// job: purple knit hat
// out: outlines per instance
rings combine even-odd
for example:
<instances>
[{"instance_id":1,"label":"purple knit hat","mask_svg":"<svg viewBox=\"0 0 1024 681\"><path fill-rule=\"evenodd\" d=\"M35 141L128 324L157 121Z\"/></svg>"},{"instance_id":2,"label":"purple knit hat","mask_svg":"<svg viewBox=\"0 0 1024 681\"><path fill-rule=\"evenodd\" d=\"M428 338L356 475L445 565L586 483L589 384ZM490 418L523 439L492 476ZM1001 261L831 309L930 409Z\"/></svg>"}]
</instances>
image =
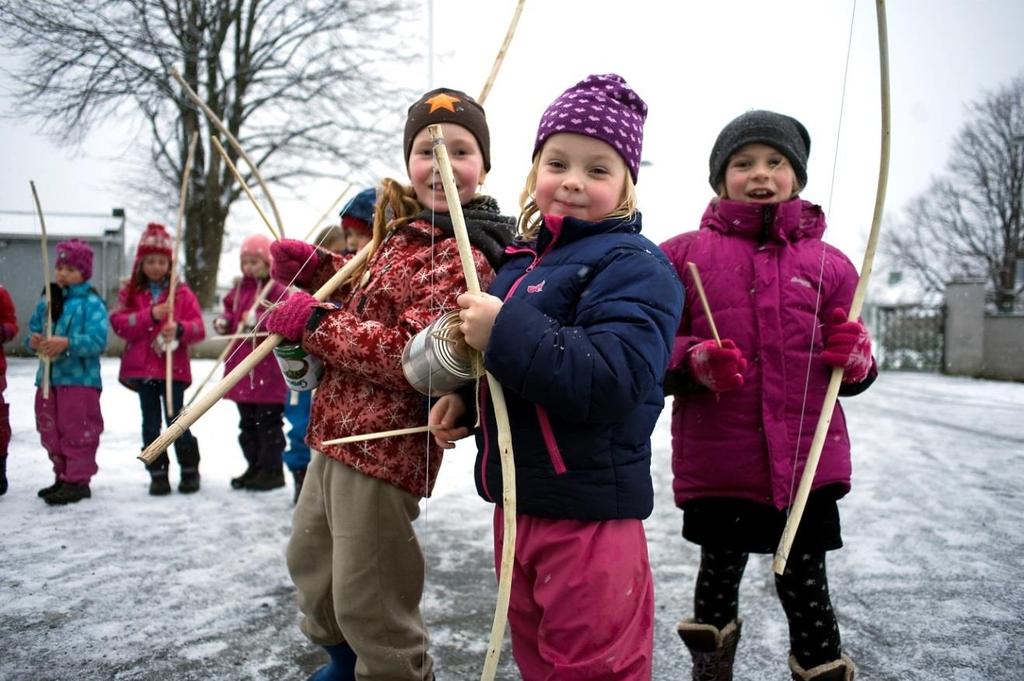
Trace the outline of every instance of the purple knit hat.
<instances>
[{"instance_id":1,"label":"purple knit hat","mask_svg":"<svg viewBox=\"0 0 1024 681\"><path fill-rule=\"evenodd\" d=\"M83 280L89 280L92 274L93 256L93 250L85 241L74 238L56 243L57 265L63 264L75 268L82 274Z\"/></svg>"},{"instance_id":2,"label":"purple knit hat","mask_svg":"<svg viewBox=\"0 0 1024 681\"><path fill-rule=\"evenodd\" d=\"M574 133L595 138L612 146L624 160L635 184L637 180L642 148L643 128L648 106L620 75L613 74L591 75L563 92L546 110L542 116L532 157L537 155L547 138L558 133Z\"/></svg>"}]
</instances>

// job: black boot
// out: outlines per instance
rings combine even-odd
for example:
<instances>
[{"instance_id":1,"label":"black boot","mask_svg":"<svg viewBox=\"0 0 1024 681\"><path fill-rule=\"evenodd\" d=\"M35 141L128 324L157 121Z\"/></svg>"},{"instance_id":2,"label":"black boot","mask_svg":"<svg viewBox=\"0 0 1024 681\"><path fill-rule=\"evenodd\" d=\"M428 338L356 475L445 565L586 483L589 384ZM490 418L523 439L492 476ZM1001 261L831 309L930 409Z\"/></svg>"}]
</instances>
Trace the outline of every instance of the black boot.
<instances>
[{"instance_id":1,"label":"black boot","mask_svg":"<svg viewBox=\"0 0 1024 681\"><path fill-rule=\"evenodd\" d=\"M282 469L279 468L275 470L262 469L252 478L245 483L245 489L255 491L267 491L282 487L286 485Z\"/></svg>"},{"instance_id":2,"label":"black boot","mask_svg":"<svg viewBox=\"0 0 1024 681\"><path fill-rule=\"evenodd\" d=\"M81 500L91 497L91 492L88 484L80 484L64 482L57 491L44 497L46 503L52 505L63 505L71 503L76 503Z\"/></svg>"},{"instance_id":3,"label":"black boot","mask_svg":"<svg viewBox=\"0 0 1024 681\"><path fill-rule=\"evenodd\" d=\"M726 625L720 630L713 625L697 623L694 619L683 619L677 626L677 632L693 657L692 681L732 681L733 664L742 626L742 620L738 618Z\"/></svg>"},{"instance_id":4,"label":"black boot","mask_svg":"<svg viewBox=\"0 0 1024 681\"><path fill-rule=\"evenodd\" d=\"M197 468L181 468L181 475L178 487L178 492L188 494L197 492L200 488L200 476Z\"/></svg>"},{"instance_id":5,"label":"black boot","mask_svg":"<svg viewBox=\"0 0 1024 681\"><path fill-rule=\"evenodd\" d=\"M0 458L0 496L4 495L8 488L8 481L6 475L6 464L7 460L5 456L4 458Z\"/></svg>"},{"instance_id":6,"label":"black boot","mask_svg":"<svg viewBox=\"0 0 1024 681\"><path fill-rule=\"evenodd\" d=\"M307 470L306 468L299 468L292 471L294 482L294 491L293 504L297 502L303 485Z\"/></svg>"},{"instance_id":7,"label":"black boot","mask_svg":"<svg viewBox=\"0 0 1024 681\"><path fill-rule=\"evenodd\" d=\"M150 472L151 478L149 489L149 494L153 496L162 496L171 494L171 488L166 470L154 470Z\"/></svg>"},{"instance_id":8,"label":"black boot","mask_svg":"<svg viewBox=\"0 0 1024 681\"><path fill-rule=\"evenodd\" d=\"M37 496L44 499L58 490L62 483L59 478L55 478L55 482L51 485L41 489L37 491Z\"/></svg>"},{"instance_id":9,"label":"black boot","mask_svg":"<svg viewBox=\"0 0 1024 681\"><path fill-rule=\"evenodd\" d=\"M243 474L237 477L231 479L230 484L233 489L241 489L245 488L248 482L258 475L259 470L255 465L250 464Z\"/></svg>"}]
</instances>

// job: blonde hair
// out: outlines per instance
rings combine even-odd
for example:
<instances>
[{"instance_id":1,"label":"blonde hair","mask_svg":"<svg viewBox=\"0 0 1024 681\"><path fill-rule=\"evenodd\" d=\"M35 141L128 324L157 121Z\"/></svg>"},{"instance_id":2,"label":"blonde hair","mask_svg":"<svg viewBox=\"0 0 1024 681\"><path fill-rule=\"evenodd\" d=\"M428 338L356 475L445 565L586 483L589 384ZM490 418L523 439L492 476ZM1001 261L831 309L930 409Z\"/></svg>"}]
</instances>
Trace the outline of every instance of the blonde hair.
<instances>
[{"instance_id":1,"label":"blonde hair","mask_svg":"<svg viewBox=\"0 0 1024 681\"><path fill-rule=\"evenodd\" d=\"M542 150L539 150L535 156L524 187L520 195L519 202L521 212L517 224L518 235L525 240L531 240L537 237L543 218L536 203L535 194ZM624 177L624 183L619 203L614 210L601 219L618 218L627 218L633 215L637 209L637 200L634 181L627 167Z\"/></svg>"}]
</instances>

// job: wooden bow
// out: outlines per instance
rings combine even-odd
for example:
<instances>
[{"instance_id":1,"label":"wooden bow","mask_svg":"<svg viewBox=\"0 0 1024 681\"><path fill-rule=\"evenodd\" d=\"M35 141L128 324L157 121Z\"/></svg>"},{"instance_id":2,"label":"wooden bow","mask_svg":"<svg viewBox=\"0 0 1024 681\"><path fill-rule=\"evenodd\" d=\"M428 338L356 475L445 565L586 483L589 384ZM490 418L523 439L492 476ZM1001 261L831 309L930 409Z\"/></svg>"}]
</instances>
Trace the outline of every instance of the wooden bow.
<instances>
[{"instance_id":1,"label":"wooden bow","mask_svg":"<svg viewBox=\"0 0 1024 681\"><path fill-rule=\"evenodd\" d=\"M46 302L44 328L45 337L49 338L52 334L52 302L50 288L50 279L48 253L48 241L44 215L34 182L30 180L30 185L40 222L41 232L42 270L44 285L44 293ZM51 367L51 358L41 354L40 358L43 363L42 394L43 399L49 399L49 394Z\"/></svg>"},{"instance_id":2,"label":"wooden bow","mask_svg":"<svg viewBox=\"0 0 1024 681\"><path fill-rule=\"evenodd\" d=\"M889 165L891 128L890 93L887 26L884 0L876 0L876 10L880 68L881 112L881 143L879 171L873 217L867 245L860 274L847 319L854 322L859 317L871 272L879 235L886 194ZM773 561L773 572L782 576L812 486L837 399L844 370L840 366L832 370L823 405L796 495L791 506L791 510Z\"/></svg>"},{"instance_id":3,"label":"wooden bow","mask_svg":"<svg viewBox=\"0 0 1024 681\"><path fill-rule=\"evenodd\" d=\"M481 677L481 681L488 681L494 678L501 651L509 604L516 535L516 505L515 472L510 425L502 386L493 375L487 372L486 377L493 402L497 426L503 484L503 503L504 531L498 593L488 648ZM431 136L434 154L438 164L468 291L476 295L481 292L461 205L440 125L431 125L427 127Z\"/></svg>"},{"instance_id":4,"label":"wooden bow","mask_svg":"<svg viewBox=\"0 0 1024 681\"><path fill-rule=\"evenodd\" d=\"M181 183L178 215L172 254L170 261L170 276L167 300L168 308L166 324L174 323L174 313L175 293L177 282L177 268L189 183L198 137L198 131L193 131L190 140ZM168 418L173 418L173 388L172 384L173 364L173 352L169 349L169 345L165 343L165 408Z\"/></svg>"}]
</instances>

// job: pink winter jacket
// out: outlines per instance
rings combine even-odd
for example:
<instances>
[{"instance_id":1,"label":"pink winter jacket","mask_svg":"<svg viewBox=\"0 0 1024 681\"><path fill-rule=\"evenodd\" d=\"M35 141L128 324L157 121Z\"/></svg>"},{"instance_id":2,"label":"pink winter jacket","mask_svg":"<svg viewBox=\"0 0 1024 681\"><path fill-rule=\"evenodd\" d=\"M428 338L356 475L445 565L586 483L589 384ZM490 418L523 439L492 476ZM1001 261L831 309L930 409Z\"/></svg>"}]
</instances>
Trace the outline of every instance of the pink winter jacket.
<instances>
[{"instance_id":1,"label":"pink winter jacket","mask_svg":"<svg viewBox=\"0 0 1024 681\"><path fill-rule=\"evenodd\" d=\"M164 379L166 375L164 356L155 351L152 344L163 326L163 321L154 321L150 313L152 306L167 300L168 289L166 285L154 301L148 284L141 291L127 284L119 292L118 307L109 317L111 326L115 333L125 340L126 344L121 360L119 380L125 384L132 379ZM191 384L191 376L188 346L204 339L205 331L200 309L196 296L184 283L177 283L175 292L174 319L183 327L177 348L172 354L172 380Z\"/></svg>"},{"instance_id":2,"label":"pink winter jacket","mask_svg":"<svg viewBox=\"0 0 1024 681\"><path fill-rule=\"evenodd\" d=\"M685 285L685 304L669 370L686 374L685 355L692 346L713 336L686 263L696 263L720 337L734 340L748 362L742 388L715 396L710 390L698 389L675 396L672 414L674 493L677 506L699 497L733 497L784 508L790 505L798 438L799 450L795 481L800 479L831 372L820 358L822 347L821 325L837 306L848 311L859 274L842 252L820 240L827 224L821 207L799 199L771 206L715 199L708 206L698 231L681 234L661 244ZM851 473L850 447L843 412L837 403L814 482L814 488L837 482L848 492Z\"/></svg>"},{"instance_id":3,"label":"pink winter jacket","mask_svg":"<svg viewBox=\"0 0 1024 681\"><path fill-rule=\"evenodd\" d=\"M261 301L257 299L269 280L260 280L244 275L224 299L224 311L219 317L227 323L227 334L247 333L266 312L269 305L287 298L286 286L273 281ZM240 403L284 404L288 393L288 389L275 356L271 354L262 360L226 394L227 398ZM229 341L232 345L225 363L225 376L229 373L264 340L265 336L247 340L238 339ZM266 332L260 323L256 328L257 332Z\"/></svg>"}]
</instances>

